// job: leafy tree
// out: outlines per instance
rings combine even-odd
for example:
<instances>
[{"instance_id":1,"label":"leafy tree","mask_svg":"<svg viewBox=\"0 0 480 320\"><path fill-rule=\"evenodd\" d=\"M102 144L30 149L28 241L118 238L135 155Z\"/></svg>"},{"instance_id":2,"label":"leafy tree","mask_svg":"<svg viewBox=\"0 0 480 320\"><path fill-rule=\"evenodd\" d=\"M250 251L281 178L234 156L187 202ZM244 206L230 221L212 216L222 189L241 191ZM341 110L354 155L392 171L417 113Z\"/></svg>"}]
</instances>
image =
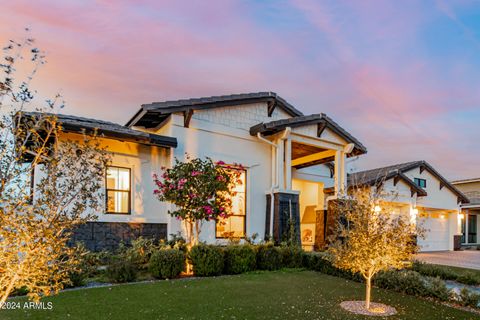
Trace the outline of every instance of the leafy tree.
<instances>
[{"instance_id":1,"label":"leafy tree","mask_svg":"<svg viewBox=\"0 0 480 320\"><path fill-rule=\"evenodd\" d=\"M11 41L3 50L3 57L0 68L4 75L0 77L0 288L0 305L4 302L15 288L26 288L31 299L37 301L43 296L58 292L69 280L69 275L75 272L79 265L79 255L75 254L76 248L71 248L66 245L74 228L89 219L96 218L92 213L101 208L103 203L100 193L106 164L109 158L108 154L100 148L96 138L85 136L74 142L59 138L62 134L61 124L53 113L59 106L59 95L55 100L47 101L46 107L35 107L36 102L34 92L30 90L30 83L39 66L44 63L44 55L34 47L32 38L20 42ZM16 65L23 60L27 50L33 68L26 81L16 84L14 77ZM40 178L36 181L30 180L34 174Z\"/></svg>"},{"instance_id":2,"label":"leafy tree","mask_svg":"<svg viewBox=\"0 0 480 320\"><path fill-rule=\"evenodd\" d=\"M176 206L175 210L167 212L172 216L184 222L186 231L187 244L190 248L199 242L199 237L203 221L209 221L213 220L217 221L221 218L226 218L231 214L232 198L235 194L233 190L234 186L241 183L239 171L230 166L225 166L225 163L221 161L215 163L210 158L202 159L197 158L192 159L187 155L187 162L182 162L176 159L173 167L164 171L160 178L155 174L153 178L157 188L154 193L160 201L164 201L172 203ZM234 166L241 169L240 165Z\"/></svg>"},{"instance_id":3,"label":"leafy tree","mask_svg":"<svg viewBox=\"0 0 480 320\"><path fill-rule=\"evenodd\" d=\"M385 195L370 188L354 188L348 198L340 199L331 203L331 212L338 218L334 229L334 233L330 240L328 251L332 263L338 268L361 274L366 282L366 300L365 305L366 309L370 309L371 289L371 280L379 271L391 269L402 269L409 265L418 248L414 237L423 236L423 230L410 221L410 217L398 213L394 207L389 202L384 200L393 197L389 195Z\"/></svg>"}]
</instances>

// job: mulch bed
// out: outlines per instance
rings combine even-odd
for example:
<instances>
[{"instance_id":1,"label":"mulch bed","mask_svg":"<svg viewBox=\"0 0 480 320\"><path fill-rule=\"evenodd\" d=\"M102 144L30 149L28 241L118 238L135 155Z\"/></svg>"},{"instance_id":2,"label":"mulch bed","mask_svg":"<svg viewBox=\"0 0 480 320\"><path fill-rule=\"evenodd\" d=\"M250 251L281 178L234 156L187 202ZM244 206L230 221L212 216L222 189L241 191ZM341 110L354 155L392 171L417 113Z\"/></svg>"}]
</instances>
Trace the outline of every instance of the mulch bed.
<instances>
[{"instance_id":1,"label":"mulch bed","mask_svg":"<svg viewBox=\"0 0 480 320\"><path fill-rule=\"evenodd\" d=\"M365 301L344 301L339 305L344 309L350 312L357 314L371 316L388 316L395 315L397 312L395 308L384 304L371 302L370 305L370 309L365 309Z\"/></svg>"}]
</instances>

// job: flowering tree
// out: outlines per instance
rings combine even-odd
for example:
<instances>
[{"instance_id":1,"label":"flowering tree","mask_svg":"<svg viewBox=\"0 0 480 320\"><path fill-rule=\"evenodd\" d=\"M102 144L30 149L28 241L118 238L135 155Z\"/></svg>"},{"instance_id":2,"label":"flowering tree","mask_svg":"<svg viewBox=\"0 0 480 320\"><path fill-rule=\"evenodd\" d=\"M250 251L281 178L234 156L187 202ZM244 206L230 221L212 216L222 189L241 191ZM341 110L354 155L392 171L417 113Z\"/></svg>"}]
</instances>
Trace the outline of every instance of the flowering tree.
<instances>
[{"instance_id":1,"label":"flowering tree","mask_svg":"<svg viewBox=\"0 0 480 320\"><path fill-rule=\"evenodd\" d=\"M21 60L24 51L30 49L34 72L27 78L30 80L39 65L44 62L39 50L31 47L33 40L27 39L19 43L12 41L3 51L5 56L0 64L3 75L0 79L0 273L0 305L4 303L14 289L24 287L28 290L28 296L37 302L42 296L57 292L69 281L69 274L77 269L79 264L78 255L74 254L76 249L65 246L75 226L95 217L86 213L100 209L103 204L102 197L97 193L100 189L105 166L109 158L106 152L100 148L95 138L83 137L81 143L70 141L60 142L58 138L63 132L57 117L51 113L56 107L56 101L47 101L47 105L44 109L33 106L34 93L29 89L29 81L16 85L13 77L16 63ZM25 112L32 109L36 112ZM34 175L38 178L32 181Z\"/></svg>"},{"instance_id":2,"label":"flowering tree","mask_svg":"<svg viewBox=\"0 0 480 320\"><path fill-rule=\"evenodd\" d=\"M232 203L231 197L236 194L233 190L234 186L241 183L239 171L230 166L225 166L225 163L221 161L215 163L209 157L203 160L198 158L190 159L187 155L187 162L182 162L176 159L175 164L172 169L166 169L160 178L154 173L153 179L157 187L154 191L154 193L160 201L172 202L176 207L176 210L167 212L172 216L184 222L187 235L187 242L190 247L198 243L202 222L213 220L217 221L221 218L225 218L230 215ZM239 164L235 168L242 168Z\"/></svg>"},{"instance_id":3,"label":"flowering tree","mask_svg":"<svg viewBox=\"0 0 480 320\"><path fill-rule=\"evenodd\" d=\"M413 256L418 250L414 237L423 235L423 228L412 223L409 217L399 214L389 202L382 200L389 197L378 192L374 192L369 188L355 188L348 199L341 199L332 203L330 207L334 216L338 217L334 232L328 250L332 262L336 267L360 274L366 279L366 296L365 309L370 309L371 287L371 279L379 272L383 270L404 268L410 264Z\"/></svg>"}]
</instances>

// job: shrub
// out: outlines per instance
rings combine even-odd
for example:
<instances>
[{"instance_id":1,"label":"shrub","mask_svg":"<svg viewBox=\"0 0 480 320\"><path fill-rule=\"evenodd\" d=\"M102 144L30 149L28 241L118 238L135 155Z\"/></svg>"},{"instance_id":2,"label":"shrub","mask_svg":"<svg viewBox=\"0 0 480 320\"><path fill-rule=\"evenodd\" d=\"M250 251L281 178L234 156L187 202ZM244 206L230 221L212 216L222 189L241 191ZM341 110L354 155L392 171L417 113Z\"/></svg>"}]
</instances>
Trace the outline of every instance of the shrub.
<instances>
[{"instance_id":1,"label":"shrub","mask_svg":"<svg viewBox=\"0 0 480 320\"><path fill-rule=\"evenodd\" d=\"M159 249L159 245L155 243L154 239L139 237L131 241L131 246L127 246L122 244L119 249L119 255L123 256L133 264L139 269L147 269L148 265L151 255Z\"/></svg>"},{"instance_id":2,"label":"shrub","mask_svg":"<svg viewBox=\"0 0 480 320\"><path fill-rule=\"evenodd\" d=\"M137 273L137 269L135 267L130 261L126 260L118 259L114 259L111 264L107 267L106 272L107 277L110 281L119 283L126 282L131 282L136 280Z\"/></svg>"},{"instance_id":3,"label":"shrub","mask_svg":"<svg viewBox=\"0 0 480 320\"><path fill-rule=\"evenodd\" d=\"M427 294L428 296L436 298L443 301L448 301L451 297L452 295L450 289L448 289L444 281L437 277L438 278L431 278L428 280L427 289Z\"/></svg>"},{"instance_id":4,"label":"shrub","mask_svg":"<svg viewBox=\"0 0 480 320\"><path fill-rule=\"evenodd\" d=\"M375 277L374 282L378 287L384 288L411 295L422 296L428 295L428 289L424 280L421 275L417 272L409 270L402 270L400 271L393 270L381 272Z\"/></svg>"},{"instance_id":5,"label":"shrub","mask_svg":"<svg viewBox=\"0 0 480 320\"><path fill-rule=\"evenodd\" d=\"M229 274L238 274L254 270L256 265L256 254L253 248L249 245L229 245L224 250L224 273Z\"/></svg>"},{"instance_id":6,"label":"shrub","mask_svg":"<svg viewBox=\"0 0 480 320\"><path fill-rule=\"evenodd\" d=\"M287 246L285 247L281 247L280 250L282 254L282 263L284 267L293 268L299 268L303 267L303 250L298 246Z\"/></svg>"},{"instance_id":7,"label":"shrub","mask_svg":"<svg viewBox=\"0 0 480 320\"><path fill-rule=\"evenodd\" d=\"M361 275L352 273L352 272L339 269L334 266L328 259L328 255L324 253L314 252L303 252L303 266L307 269L323 273L329 275L336 276L360 282L364 281L363 280Z\"/></svg>"},{"instance_id":8,"label":"shrub","mask_svg":"<svg viewBox=\"0 0 480 320\"><path fill-rule=\"evenodd\" d=\"M261 270L276 270L282 268L282 254L279 248L276 247L271 244L267 244L265 245L261 245L257 246L257 250L256 257L257 268Z\"/></svg>"},{"instance_id":9,"label":"shrub","mask_svg":"<svg viewBox=\"0 0 480 320\"><path fill-rule=\"evenodd\" d=\"M466 273L462 275L461 275L456 278L456 281L467 285L476 285L480 284L479 279L472 273Z\"/></svg>"},{"instance_id":10,"label":"shrub","mask_svg":"<svg viewBox=\"0 0 480 320\"><path fill-rule=\"evenodd\" d=\"M444 280L453 280L464 284L471 285L480 285L480 278L471 272L460 272L455 270L450 267L446 266L434 265L417 261L412 264L412 270L416 271L425 276L434 277L438 277Z\"/></svg>"},{"instance_id":11,"label":"shrub","mask_svg":"<svg viewBox=\"0 0 480 320\"><path fill-rule=\"evenodd\" d=\"M199 244L200 245L193 246L189 253L189 258L193 266L193 271L196 276L210 276L219 275L222 273L224 265L224 257L222 249L216 246L211 245Z\"/></svg>"},{"instance_id":12,"label":"shrub","mask_svg":"<svg viewBox=\"0 0 480 320\"><path fill-rule=\"evenodd\" d=\"M153 277L160 279L169 279L177 277L185 268L185 256L184 252L176 249L163 249L155 252L151 255L148 265L149 265L149 271Z\"/></svg>"},{"instance_id":13,"label":"shrub","mask_svg":"<svg viewBox=\"0 0 480 320\"><path fill-rule=\"evenodd\" d=\"M459 299L459 303L463 306L475 307L476 308L480 302L480 294L475 293L471 291L464 287L465 288L462 288L458 297Z\"/></svg>"}]
</instances>

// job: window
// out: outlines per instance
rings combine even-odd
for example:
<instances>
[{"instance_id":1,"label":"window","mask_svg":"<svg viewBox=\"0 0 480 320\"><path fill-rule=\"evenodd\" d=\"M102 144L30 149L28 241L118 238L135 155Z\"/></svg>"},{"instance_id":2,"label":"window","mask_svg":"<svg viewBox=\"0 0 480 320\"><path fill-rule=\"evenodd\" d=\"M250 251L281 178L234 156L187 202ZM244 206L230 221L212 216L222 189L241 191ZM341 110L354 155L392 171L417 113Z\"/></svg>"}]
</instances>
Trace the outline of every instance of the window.
<instances>
[{"instance_id":1,"label":"window","mask_svg":"<svg viewBox=\"0 0 480 320\"><path fill-rule=\"evenodd\" d=\"M108 167L106 177L106 209L107 213L126 214L130 214L131 210L131 171L129 168L115 167Z\"/></svg>"},{"instance_id":2,"label":"window","mask_svg":"<svg viewBox=\"0 0 480 320\"><path fill-rule=\"evenodd\" d=\"M227 218L219 220L216 225L216 238L241 238L245 237L246 227L246 171L241 169L240 181L241 179L241 184L236 185L234 189L236 194L232 199L232 210L231 215ZM238 169L231 169L234 170L240 170Z\"/></svg>"},{"instance_id":3,"label":"window","mask_svg":"<svg viewBox=\"0 0 480 320\"><path fill-rule=\"evenodd\" d=\"M426 181L425 179L415 178L414 177L414 181L416 185L422 188L426 188Z\"/></svg>"}]
</instances>

